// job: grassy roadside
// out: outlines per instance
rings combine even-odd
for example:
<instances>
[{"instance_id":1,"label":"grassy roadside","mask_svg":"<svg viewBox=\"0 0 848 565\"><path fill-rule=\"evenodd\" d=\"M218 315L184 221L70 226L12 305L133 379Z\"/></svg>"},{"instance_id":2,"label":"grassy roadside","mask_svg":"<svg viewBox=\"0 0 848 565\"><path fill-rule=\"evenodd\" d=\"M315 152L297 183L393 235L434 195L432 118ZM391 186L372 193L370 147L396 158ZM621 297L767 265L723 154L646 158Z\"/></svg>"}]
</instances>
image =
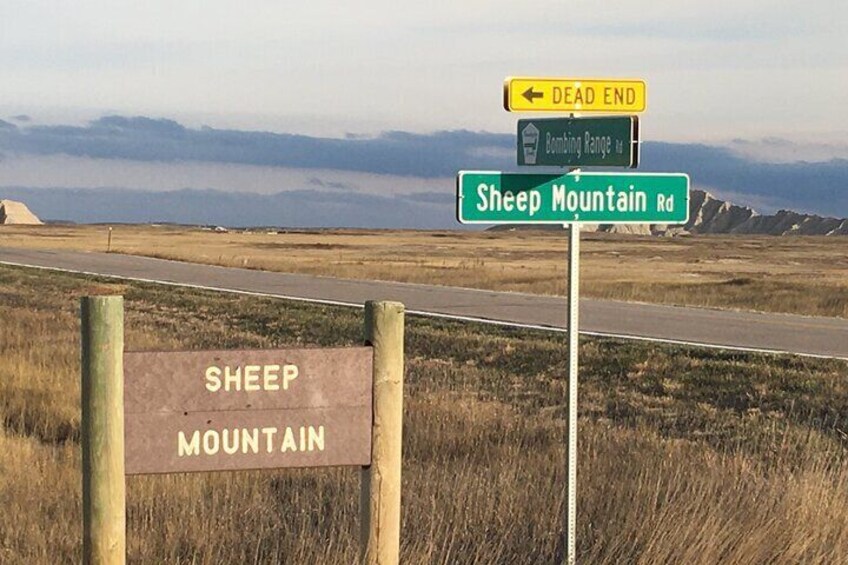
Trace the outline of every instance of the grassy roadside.
<instances>
[{"instance_id":1,"label":"grassy roadside","mask_svg":"<svg viewBox=\"0 0 848 565\"><path fill-rule=\"evenodd\" d=\"M766 563L781 562L834 563L848 553L848 463L848 366L846 362L722 352L587 338L582 345L579 548L581 561L595 563ZM562 428L566 348L560 335L412 318L408 319L402 563L547 563L557 558L564 475ZM184 349L355 344L361 337L360 311L78 277L0 266L0 542L0 563L77 563L80 549L79 415L77 298L90 293L123 293L127 300L127 346L132 349ZM347 469L144 476L128 479L128 538L130 562L223 563L352 563L356 556L357 472Z\"/></svg>"},{"instance_id":2,"label":"grassy roadside","mask_svg":"<svg viewBox=\"0 0 848 565\"><path fill-rule=\"evenodd\" d=\"M370 231L363 230L269 233L262 230L216 233L190 228L167 226L114 226L112 251L211 264L362 279L392 280L546 294L565 294L566 237L560 231L474 232ZM844 237L774 237L706 236L679 238L661 238L588 233L583 236L581 259L584 296L599 298L708 307L848 317L848 257L844 252ZM0 246L105 251L107 240L106 226L1 226Z\"/></svg>"}]
</instances>

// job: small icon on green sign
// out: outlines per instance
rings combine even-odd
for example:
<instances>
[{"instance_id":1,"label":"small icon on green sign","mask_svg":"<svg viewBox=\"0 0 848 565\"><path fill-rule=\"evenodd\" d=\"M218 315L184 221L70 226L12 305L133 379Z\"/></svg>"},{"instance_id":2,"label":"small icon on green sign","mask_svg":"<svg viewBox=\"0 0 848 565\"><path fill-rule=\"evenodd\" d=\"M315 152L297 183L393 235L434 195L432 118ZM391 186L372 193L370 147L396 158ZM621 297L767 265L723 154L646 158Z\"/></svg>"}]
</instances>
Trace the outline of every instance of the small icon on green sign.
<instances>
[{"instance_id":1,"label":"small icon on green sign","mask_svg":"<svg viewBox=\"0 0 848 565\"><path fill-rule=\"evenodd\" d=\"M519 158L519 164L535 165L537 160L539 140L540 130L531 122L526 123L526 125L519 122L520 137Z\"/></svg>"}]
</instances>

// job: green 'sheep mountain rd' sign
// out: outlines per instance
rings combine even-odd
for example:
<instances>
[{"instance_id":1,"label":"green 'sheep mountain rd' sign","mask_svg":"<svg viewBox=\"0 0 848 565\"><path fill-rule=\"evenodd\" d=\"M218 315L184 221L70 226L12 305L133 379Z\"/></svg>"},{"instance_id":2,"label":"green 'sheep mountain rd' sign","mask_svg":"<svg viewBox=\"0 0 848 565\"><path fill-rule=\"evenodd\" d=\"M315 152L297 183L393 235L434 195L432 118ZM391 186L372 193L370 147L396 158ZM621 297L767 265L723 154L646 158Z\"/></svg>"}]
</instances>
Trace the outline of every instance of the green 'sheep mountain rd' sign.
<instances>
[{"instance_id":1,"label":"green 'sheep mountain rd' sign","mask_svg":"<svg viewBox=\"0 0 848 565\"><path fill-rule=\"evenodd\" d=\"M681 224L688 222L689 200L689 176L681 173L597 173L575 172L564 175L546 174L517 174L477 171L460 171L457 178L457 217L462 224L509 224L616 223Z\"/></svg>"},{"instance_id":2,"label":"green 'sheep mountain rd' sign","mask_svg":"<svg viewBox=\"0 0 848 565\"><path fill-rule=\"evenodd\" d=\"M569 167L590 166L637 167L639 151L638 138L638 119L635 115L625 117L593 117L541 119L526 119L518 121L517 146L518 165L555 166Z\"/></svg>"}]
</instances>

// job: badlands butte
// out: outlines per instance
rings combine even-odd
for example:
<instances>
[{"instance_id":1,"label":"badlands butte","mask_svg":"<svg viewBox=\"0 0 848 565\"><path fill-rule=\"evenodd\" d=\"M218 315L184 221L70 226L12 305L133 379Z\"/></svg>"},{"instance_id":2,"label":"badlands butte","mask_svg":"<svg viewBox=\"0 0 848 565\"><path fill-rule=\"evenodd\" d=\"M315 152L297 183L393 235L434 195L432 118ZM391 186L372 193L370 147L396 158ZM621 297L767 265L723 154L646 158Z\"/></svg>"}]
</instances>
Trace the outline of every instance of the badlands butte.
<instances>
[{"instance_id":1,"label":"badlands butte","mask_svg":"<svg viewBox=\"0 0 848 565\"><path fill-rule=\"evenodd\" d=\"M586 225L583 231L592 231L641 235L727 234L750 235L818 235L823 236L848 235L848 220L801 213L789 210L781 210L771 215L760 214L750 207L737 205L717 198L708 192L694 189L690 191L690 208L689 221L683 226L658 224L646 225L625 224L613 225ZM499 226L491 229L498 230L522 228L518 226ZM535 229L545 228L541 226L529 226ZM551 226L556 230L560 226Z\"/></svg>"},{"instance_id":2,"label":"badlands butte","mask_svg":"<svg viewBox=\"0 0 848 565\"><path fill-rule=\"evenodd\" d=\"M0 225L41 225L42 221L30 211L28 207L23 203L10 200L0 200Z\"/></svg>"}]
</instances>

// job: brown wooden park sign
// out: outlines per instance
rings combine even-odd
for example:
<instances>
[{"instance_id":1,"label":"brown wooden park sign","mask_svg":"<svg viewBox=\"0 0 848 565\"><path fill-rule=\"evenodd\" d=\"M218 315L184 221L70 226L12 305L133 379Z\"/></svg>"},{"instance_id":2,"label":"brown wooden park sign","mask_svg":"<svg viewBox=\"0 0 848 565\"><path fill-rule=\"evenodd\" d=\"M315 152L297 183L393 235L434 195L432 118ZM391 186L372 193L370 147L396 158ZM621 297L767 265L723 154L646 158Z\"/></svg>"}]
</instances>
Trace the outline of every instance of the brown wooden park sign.
<instances>
[{"instance_id":1,"label":"brown wooden park sign","mask_svg":"<svg viewBox=\"0 0 848 565\"><path fill-rule=\"evenodd\" d=\"M87 297L82 300L82 447L83 479L83 563L88 564L125 563L125 476L140 474L335 466L361 467L360 538L362 563L397 564L399 559L403 360L403 305L391 302L368 302L365 307L365 347L163 352L123 352L123 299L119 297Z\"/></svg>"},{"instance_id":2,"label":"brown wooden park sign","mask_svg":"<svg viewBox=\"0 0 848 565\"><path fill-rule=\"evenodd\" d=\"M124 356L125 472L129 474L349 465L368 466L371 459L371 405L372 351L370 347L241 351L165 352L128 352Z\"/></svg>"}]
</instances>

